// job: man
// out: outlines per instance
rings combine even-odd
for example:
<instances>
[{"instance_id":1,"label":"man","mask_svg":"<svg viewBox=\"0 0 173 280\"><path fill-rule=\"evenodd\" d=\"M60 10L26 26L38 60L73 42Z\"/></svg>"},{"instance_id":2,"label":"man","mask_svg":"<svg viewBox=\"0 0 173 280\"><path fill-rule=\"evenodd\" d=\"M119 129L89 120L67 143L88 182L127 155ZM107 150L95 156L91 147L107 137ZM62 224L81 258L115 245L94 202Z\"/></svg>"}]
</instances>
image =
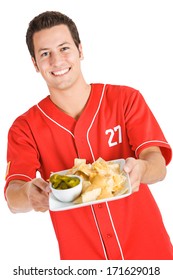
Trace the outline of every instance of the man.
<instances>
[{"instance_id":1,"label":"man","mask_svg":"<svg viewBox=\"0 0 173 280\"><path fill-rule=\"evenodd\" d=\"M47 181L51 172L67 169L73 166L75 158L85 158L89 164L101 157L106 160L126 158L124 169L129 174L133 192L131 196L118 200L65 211L49 211L59 244L60 259L173 259L173 249L168 235L164 227L159 210L146 184L150 184L163 180L166 174L166 166L171 160L172 152L157 122L142 96L137 90L123 86L96 84L87 84L83 76L80 65L83 58L82 47L77 29L73 21L63 14L56 12L45 12L34 18L30 23L27 31L26 40L36 71L41 73L48 87L50 94L15 120L9 131L8 150L8 170L6 188L6 198L10 210L15 213L33 210L43 212L49 210L49 196L50 190ZM41 178L36 178L36 171L41 173Z\"/></svg>"}]
</instances>

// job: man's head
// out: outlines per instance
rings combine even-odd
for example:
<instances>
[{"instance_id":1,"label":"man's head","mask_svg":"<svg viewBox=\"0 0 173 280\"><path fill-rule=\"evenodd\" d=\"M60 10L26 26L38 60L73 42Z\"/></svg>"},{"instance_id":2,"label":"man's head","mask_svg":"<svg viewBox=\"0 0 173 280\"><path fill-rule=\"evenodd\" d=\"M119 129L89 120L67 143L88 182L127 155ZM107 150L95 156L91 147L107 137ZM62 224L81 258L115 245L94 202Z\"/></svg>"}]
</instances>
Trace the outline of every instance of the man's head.
<instances>
[{"instance_id":1,"label":"man's head","mask_svg":"<svg viewBox=\"0 0 173 280\"><path fill-rule=\"evenodd\" d=\"M77 28L75 24L70 18L63 14L59 12L53 11L48 11L43 13L42 13L35 17L29 24L29 26L26 35L26 42L30 53L33 58L35 59L34 45L33 42L33 35L37 32L42 31L40 30L46 29L59 25L63 24L67 26L70 32L76 46L79 49L80 40L79 35Z\"/></svg>"}]
</instances>

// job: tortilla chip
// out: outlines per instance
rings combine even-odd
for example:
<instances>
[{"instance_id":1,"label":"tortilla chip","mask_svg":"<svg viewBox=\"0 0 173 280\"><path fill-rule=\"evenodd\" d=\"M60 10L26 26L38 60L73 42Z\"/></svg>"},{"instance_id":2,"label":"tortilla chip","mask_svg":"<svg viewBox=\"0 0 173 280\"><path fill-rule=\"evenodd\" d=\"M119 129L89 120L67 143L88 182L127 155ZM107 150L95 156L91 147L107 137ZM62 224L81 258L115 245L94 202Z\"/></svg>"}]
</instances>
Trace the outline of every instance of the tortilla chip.
<instances>
[{"instance_id":1,"label":"tortilla chip","mask_svg":"<svg viewBox=\"0 0 173 280\"><path fill-rule=\"evenodd\" d=\"M83 180L83 186L81 195L73 203L81 203L93 201L95 200L108 198L125 193L129 189L125 185L127 180L125 175L120 169L120 164L113 162L107 162L101 158L98 158L95 162L91 164L86 164L86 159L75 159L74 163L74 167L68 171L68 174L75 174L81 176Z\"/></svg>"},{"instance_id":2,"label":"tortilla chip","mask_svg":"<svg viewBox=\"0 0 173 280\"><path fill-rule=\"evenodd\" d=\"M98 196L99 196L101 192L101 188L97 188L99 187L95 188L91 190L87 191L81 195L82 199L83 204L84 202L88 202L96 200Z\"/></svg>"}]
</instances>

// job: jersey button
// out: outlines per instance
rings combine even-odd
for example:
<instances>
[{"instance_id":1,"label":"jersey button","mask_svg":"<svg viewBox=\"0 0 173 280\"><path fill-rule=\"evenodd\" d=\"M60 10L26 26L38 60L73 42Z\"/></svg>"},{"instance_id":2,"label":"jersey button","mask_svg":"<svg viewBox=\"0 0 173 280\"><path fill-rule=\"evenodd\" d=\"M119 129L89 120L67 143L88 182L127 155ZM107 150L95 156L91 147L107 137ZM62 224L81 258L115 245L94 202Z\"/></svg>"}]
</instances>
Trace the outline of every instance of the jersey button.
<instances>
[{"instance_id":1,"label":"jersey button","mask_svg":"<svg viewBox=\"0 0 173 280\"><path fill-rule=\"evenodd\" d=\"M107 238L111 238L112 236L112 234L108 233L107 236Z\"/></svg>"},{"instance_id":2,"label":"jersey button","mask_svg":"<svg viewBox=\"0 0 173 280\"><path fill-rule=\"evenodd\" d=\"M98 204L98 208L102 208L102 204Z\"/></svg>"}]
</instances>

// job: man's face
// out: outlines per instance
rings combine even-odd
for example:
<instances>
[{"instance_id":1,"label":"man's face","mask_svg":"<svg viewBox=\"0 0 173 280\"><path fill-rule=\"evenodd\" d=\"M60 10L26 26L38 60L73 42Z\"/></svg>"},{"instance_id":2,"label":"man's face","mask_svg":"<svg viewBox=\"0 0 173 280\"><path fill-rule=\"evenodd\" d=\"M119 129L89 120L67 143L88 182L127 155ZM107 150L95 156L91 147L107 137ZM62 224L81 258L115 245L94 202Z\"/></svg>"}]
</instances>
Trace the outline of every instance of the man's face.
<instances>
[{"instance_id":1,"label":"man's face","mask_svg":"<svg viewBox=\"0 0 173 280\"><path fill-rule=\"evenodd\" d=\"M51 93L57 90L64 90L69 88L75 84L81 78L82 74L81 72L80 61L83 57L81 45L79 45L79 50L76 46L71 35L70 31L66 25L58 25L51 28L45 29L35 33L33 37L34 48L35 54L35 60L33 59L34 64L37 71L41 73L46 82Z\"/></svg>"}]
</instances>

